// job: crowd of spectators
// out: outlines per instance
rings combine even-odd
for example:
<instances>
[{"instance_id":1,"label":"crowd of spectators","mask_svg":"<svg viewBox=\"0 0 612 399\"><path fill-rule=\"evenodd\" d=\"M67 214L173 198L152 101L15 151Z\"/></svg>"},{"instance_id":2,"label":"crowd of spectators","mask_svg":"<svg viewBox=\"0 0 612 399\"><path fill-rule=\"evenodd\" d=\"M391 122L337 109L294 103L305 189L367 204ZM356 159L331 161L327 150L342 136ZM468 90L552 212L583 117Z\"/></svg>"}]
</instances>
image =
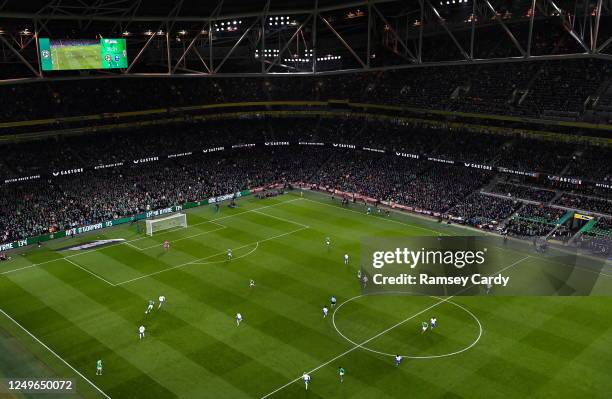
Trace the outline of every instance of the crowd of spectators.
<instances>
[{"instance_id":1,"label":"crowd of spectators","mask_svg":"<svg viewBox=\"0 0 612 399\"><path fill-rule=\"evenodd\" d=\"M383 157L375 154L344 151L335 153L312 178L312 182L320 186L359 194L381 200L410 206L417 209L435 212L443 212L449 209L455 204L488 181L492 176L491 172L470 170L444 164L424 163L391 156Z\"/></svg>"},{"instance_id":2,"label":"crowd of spectators","mask_svg":"<svg viewBox=\"0 0 612 399\"><path fill-rule=\"evenodd\" d=\"M586 176L573 175L576 179L568 177L561 179L546 174L542 174L537 177L525 176L505 176L505 180L511 184L531 187L535 190L556 191L563 193L586 196L597 197L612 200L612 189L608 188L612 186L598 186L594 184L589 184ZM607 147L602 147L600 152L607 154Z\"/></svg>"},{"instance_id":3,"label":"crowd of spectators","mask_svg":"<svg viewBox=\"0 0 612 399\"><path fill-rule=\"evenodd\" d=\"M611 166L603 160L612 157L612 150L606 147L571 144L557 144L553 142L531 139L518 139L498 134L470 132L462 128L416 122L385 121L363 118L322 118L318 117L234 119L180 122L101 133L77 136L59 135L46 139L12 144L0 160L0 178L19 177L43 171L59 170L81 166L101 165L161 154L173 154L200 150L220 145L229 145L241 142L260 143L268 141L276 141L341 143L420 155L425 158L430 157L484 165L505 167L517 170L541 172L542 176L537 184L551 187L540 192L529 190L514 196L545 202L552 190L586 190L587 184L582 187L546 179L545 173L549 171L561 172L571 157L574 166L584 154L597 154L602 170ZM505 195L519 189L520 184L533 186L536 182L526 178L524 184L519 181L513 190L506 191L510 186L494 191ZM594 195L601 196L608 189ZM580 153L572 156L578 148Z\"/></svg>"},{"instance_id":4,"label":"crowd of spectators","mask_svg":"<svg viewBox=\"0 0 612 399\"><path fill-rule=\"evenodd\" d=\"M519 199L523 199L540 202L541 203L547 203L553 199L555 195L554 191L524 185L499 182L492 188L492 192L504 195L510 198Z\"/></svg>"},{"instance_id":5,"label":"crowd of spectators","mask_svg":"<svg viewBox=\"0 0 612 399\"><path fill-rule=\"evenodd\" d=\"M507 144L506 148L499 153L498 165L512 169L517 169L527 171L535 171L549 173L561 173L568 163L576 148L575 144L571 143L555 142L551 141L546 143L544 148L542 141L536 139L522 138L517 138Z\"/></svg>"},{"instance_id":6,"label":"crowd of spectators","mask_svg":"<svg viewBox=\"0 0 612 399\"><path fill-rule=\"evenodd\" d=\"M560 198L555 201L556 204L566 207L580 210L584 210L607 214L608 215L612 215L612 201L607 199L567 194L563 194Z\"/></svg>"},{"instance_id":7,"label":"crowd of spectators","mask_svg":"<svg viewBox=\"0 0 612 399\"><path fill-rule=\"evenodd\" d=\"M357 119L331 119L311 117L307 118L250 119L246 120L216 120L186 123L173 123L150 127L141 127L128 131L118 130L105 133L76 136L53 136L46 139L11 144L10 149L0 161L0 177L18 177L36 172L40 169L51 170L69 167L106 164L155 155L178 153L241 143L261 143L269 141L316 142L351 144L393 151L406 151L414 154L470 160L482 158L478 135L416 125L399 125L395 123ZM482 150L489 157L493 157L496 150ZM457 149L456 153L452 152L453 147ZM450 150L442 151L445 146ZM487 142L487 136L482 141Z\"/></svg>"},{"instance_id":8,"label":"crowd of spectators","mask_svg":"<svg viewBox=\"0 0 612 399\"><path fill-rule=\"evenodd\" d=\"M60 136L44 140L3 145L0 172L1 180L40 174L40 179L0 184L0 241L8 241L80 225L85 225L153 209L278 182L302 182L358 194L411 207L415 209L459 217L470 225L483 225L504 220L519 208L521 197L547 203L552 191L499 182L493 190L505 195L510 191L512 198L495 198L477 193L484 187L490 185L496 175L495 170L467 167L461 162L450 164L441 161L452 159L458 161L494 164L508 148L516 149L520 144L516 139L496 135L469 133L461 130L358 119L309 118L296 118L221 120L163 125L130 130L74 136ZM553 208L525 205L509 226L509 231L522 235L544 235L564 212ZM525 145L531 148L515 152L527 159L548 148L549 143L528 140ZM600 210L605 201L580 197L582 206ZM401 151L422 156L418 159L396 155ZM297 145L298 142L323 143L327 145ZM362 150L361 146L376 150L384 149L386 153ZM223 151L203 152L223 146ZM566 195L563 200L577 196ZM511 148L504 143L511 140Z\"/></svg>"},{"instance_id":9,"label":"crowd of spectators","mask_svg":"<svg viewBox=\"0 0 612 399\"><path fill-rule=\"evenodd\" d=\"M371 132L358 122L344 121L332 125L329 121L314 121L312 131L301 127L289 128L289 123L282 125L282 130L270 120L244 122L230 121L213 125L184 126L174 134L163 131L155 133L150 130L55 139L14 145L2 163L3 178L9 178L18 173L41 174L41 179L3 184L0 197L0 236L4 242L79 225L85 225L187 201L192 201L275 182L305 182L323 187L338 189L434 212L444 212L492 178L493 172L470 169L442 163L424 161L356 149L343 149L330 146L295 146L298 141L331 143L331 134L336 136L333 142L344 143L358 142L371 143ZM47 172L71 167L83 167L83 171L56 176ZM267 147L260 143L284 141L295 143L290 146ZM203 154L202 149L214 148L224 146L227 150ZM132 160L148 159L155 156L160 159L136 164ZM63 154L64 160L57 160L51 153L56 150ZM189 151L189 155L173 158L166 155ZM93 169L96 165L120 164L109 168ZM239 147L257 142L257 147ZM347 134L338 138L339 130ZM240 148L231 149L232 144Z\"/></svg>"},{"instance_id":10,"label":"crowd of spectators","mask_svg":"<svg viewBox=\"0 0 612 399\"><path fill-rule=\"evenodd\" d=\"M398 157L374 155L361 151L341 151L325 148L314 151L307 148L277 149L239 149L177 160L167 160L137 167L122 167L102 171L90 171L70 176L5 185L0 196L0 229L4 241L17 239L81 225L91 224L144 211L279 182L302 182L316 185L322 188L337 189L434 212L443 212L491 178L491 172L474 171L442 164L424 164Z\"/></svg>"},{"instance_id":11,"label":"crowd of spectators","mask_svg":"<svg viewBox=\"0 0 612 399\"><path fill-rule=\"evenodd\" d=\"M263 77L167 78L92 79L45 82L0 86L0 122L175 107L233 102L280 100L315 100L346 99L356 102L408 106L430 109L485 113L514 114L522 116L549 116L545 110L576 116L582 112L586 98L594 93L611 70L607 62L596 60L564 60L498 64L463 65L400 69L381 72L365 72L314 77L310 76L290 77L283 76ZM524 103L518 104L516 89L527 93Z\"/></svg>"},{"instance_id":12,"label":"crowd of spectators","mask_svg":"<svg viewBox=\"0 0 612 399\"><path fill-rule=\"evenodd\" d=\"M522 203L512 199L505 199L479 193L474 193L453 207L446 215L453 220L469 225L481 228L495 229L502 221L514 213L522 204Z\"/></svg>"},{"instance_id":13,"label":"crowd of spectators","mask_svg":"<svg viewBox=\"0 0 612 399\"><path fill-rule=\"evenodd\" d=\"M577 239L577 245L578 247L600 255L610 255L612 252L612 218L603 218L598 218L595 226L582 234Z\"/></svg>"},{"instance_id":14,"label":"crowd of spectators","mask_svg":"<svg viewBox=\"0 0 612 399\"><path fill-rule=\"evenodd\" d=\"M589 252L596 255L603 256L609 256L612 252L612 237L608 236L582 235L576 239L576 246L581 249Z\"/></svg>"},{"instance_id":15,"label":"crowd of spectators","mask_svg":"<svg viewBox=\"0 0 612 399\"><path fill-rule=\"evenodd\" d=\"M570 161L564 174L570 176L582 177L591 180L602 182L612 183L612 165L610 161L610 157L605 152L597 151L592 148L587 148L584 150L580 151L580 153L573 156Z\"/></svg>"},{"instance_id":16,"label":"crowd of spectators","mask_svg":"<svg viewBox=\"0 0 612 399\"><path fill-rule=\"evenodd\" d=\"M564 226L556 227L557 223L562 216L566 213L566 211L542 205L528 204L524 204L517 212L515 216L507 223L505 227L508 234L519 237L545 237L555 229L558 235L567 235L568 231Z\"/></svg>"},{"instance_id":17,"label":"crowd of spectators","mask_svg":"<svg viewBox=\"0 0 612 399\"><path fill-rule=\"evenodd\" d=\"M607 235L612 236L612 218L602 217L598 218L597 217L597 222L595 226L601 233Z\"/></svg>"},{"instance_id":18,"label":"crowd of spectators","mask_svg":"<svg viewBox=\"0 0 612 399\"><path fill-rule=\"evenodd\" d=\"M602 80L611 68L607 65L596 60L582 60L577 63L580 68L566 68L558 63L551 63L541 70L529 89L529 93L520 107L520 111L527 115L531 114L535 111L546 117L559 117L565 119L576 119L584 109L584 102L588 96L594 94L601 84Z\"/></svg>"},{"instance_id":19,"label":"crowd of spectators","mask_svg":"<svg viewBox=\"0 0 612 399\"><path fill-rule=\"evenodd\" d=\"M119 167L100 171L93 170L68 176L4 185L0 197L0 242L14 240L73 227L92 224L145 211L198 200L277 182L287 182L307 180L309 174L313 173L327 153L320 151L321 156L314 157L310 154L299 154L307 150L296 149L292 151L236 149L227 153L222 152L175 159L168 159L135 167Z\"/></svg>"}]
</instances>

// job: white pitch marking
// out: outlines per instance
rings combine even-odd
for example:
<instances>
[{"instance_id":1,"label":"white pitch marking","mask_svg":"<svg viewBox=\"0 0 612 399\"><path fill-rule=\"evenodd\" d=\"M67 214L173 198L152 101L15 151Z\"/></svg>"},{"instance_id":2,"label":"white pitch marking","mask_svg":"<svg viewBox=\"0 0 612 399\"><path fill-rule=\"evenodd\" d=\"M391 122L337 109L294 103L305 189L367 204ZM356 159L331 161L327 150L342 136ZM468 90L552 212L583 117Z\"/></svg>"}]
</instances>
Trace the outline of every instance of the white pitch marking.
<instances>
[{"instance_id":1,"label":"white pitch marking","mask_svg":"<svg viewBox=\"0 0 612 399\"><path fill-rule=\"evenodd\" d=\"M379 337L383 335L404 323L422 314L439 305L444 302L448 301L452 297L449 297L428 307L408 318L399 322L392 326L384 330L372 337L338 355L313 369L307 372L307 374L311 374L333 362L342 357L360 348L364 345ZM265 399L298 381L302 380L302 376L296 378L282 386L267 394L261 397L261 399Z\"/></svg>"},{"instance_id":2,"label":"white pitch marking","mask_svg":"<svg viewBox=\"0 0 612 399\"><path fill-rule=\"evenodd\" d=\"M196 234L171 240L170 242L173 243L187 239L188 239L192 238L211 233L222 230L227 228L227 226L223 226L217 223L214 223L222 227L208 231L203 232ZM163 245L163 243L159 243L157 244L142 248L135 246L131 244L130 245L142 251L143 251L157 247L159 247Z\"/></svg>"},{"instance_id":3,"label":"white pitch marking","mask_svg":"<svg viewBox=\"0 0 612 399\"><path fill-rule=\"evenodd\" d=\"M258 248L259 244L259 240L253 250L248 251L247 253L234 258L232 258L232 262L250 255L255 252ZM191 263L193 264L202 265L220 263L225 262L225 260L221 260L223 261L213 261L205 262L195 261Z\"/></svg>"},{"instance_id":4,"label":"white pitch marking","mask_svg":"<svg viewBox=\"0 0 612 399\"><path fill-rule=\"evenodd\" d=\"M243 214L247 213L256 212L260 210L277 206L301 200L304 198L295 198L289 200L269 205L264 206L257 208L245 210L237 213L213 219L208 220L201 222L189 225L185 228L188 228L205 224L212 223L218 224L220 226L224 226L216 222L219 220L222 220L234 217ZM128 242L133 242L143 240L151 237L146 236L131 240ZM166 230L155 235L157 236L172 232L171 230Z\"/></svg>"},{"instance_id":5,"label":"white pitch marking","mask_svg":"<svg viewBox=\"0 0 612 399\"><path fill-rule=\"evenodd\" d=\"M213 257L222 255L226 253L225 251L217 253L201 258L197 259L181 264L166 268L162 270L145 275L141 276L115 284L117 286L130 283L138 280L162 273L179 268L204 260L209 259ZM232 249L235 250L244 248L256 244L272 240L278 238L301 231L307 229L306 227L302 227L302 228L281 234L261 240L252 242Z\"/></svg>"},{"instance_id":6,"label":"white pitch marking","mask_svg":"<svg viewBox=\"0 0 612 399\"><path fill-rule=\"evenodd\" d=\"M6 271L0 273L0 275L3 275L39 266L64 259L80 256L86 254L119 245L124 245L122 244L130 245L130 243L144 239L149 238L150 237L141 237L133 240L118 242L118 243L82 252L77 253L59 258L54 259ZM188 227L201 225L207 223L209 223L237 216L246 213L253 212L258 210L272 207L304 199L302 198L297 198L261 207L214 219L194 224ZM164 232L157 234L159 235L164 234Z\"/></svg>"},{"instance_id":7,"label":"white pitch marking","mask_svg":"<svg viewBox=\"0 0 612 399\"><path fill-rule=\"evenodd\" d=\"M448 235L439 231L427 228L412 224L388 218L383 219L384 220L395 223L423 230L440 234ZM337 206L332 204L325 203L307 198L302 198L305 200L311 202L317 203L321 205L332 207L338 209L342 209L346 211L364 215L366 214L355 210Z\"/></svg>"},{"instance_id":8,"label":"white pitch marking","mask_svg":"<svg viewBox=\"0 0 612 399\"><path fill-rule=\"evenodd\" d=\"M418 356L406 355L401 355L402 357L412 359L433 359L453 356L464 352L475 346L481 338L483 333L483 328L479 319L469 310L463 306L452 301L448 301L448 303L453 305L466 312L476 321L479 331L475 340L465 347L459 350L439 355ZM357 299L364 297L378 295L409 295L409 293L403 292L382 292L377 294L362 294L349 299L340 304L334 311L332 315L332 323L334 328L339 335L353 345L359 345L359 344L343 334L337 326L335 321L336 313L343 305ZM362 349L381 355L392 357L397 355L372 349L361 344ZM439 300L443 299L439 297L431 296L429 297Z\"/></svg>"},{"instance_id":9,"label":"white pitch marking","mask_svg":"<svg viewBox=\"0 0 612 399\"><path fill-rule=\"evenodd\" d=\"M538 258L544 261L559 264L563 266L572 268L603 276L612 278L612 274L601 271L592 270L587 268L568 264L559 261L555 261L549 258L538 256ZM448 235L441 232L416 225L398 220L386 218L382 220L420 229L446 235ZM325 206L333 207L337 209L342 209L351 212L364 215L362 212L318 201L307 198L301 198L310 202L318 203ZM508 251L516 253L524 253L519 251L503 247L495 246L495 247L504 251ZM412 216L404 212L398 211L394 209L390 210L397 214L412 217L418 217L416 216ZM492 233L486 232L480 232L482 233L493 234L493 236L497 236Z\"/></svg>"},{"instance_id":10,"label":"white pitch marking","mask_svg":"<svg viewBox=\"0 0 612 399\"><path fill-rule=\"evenodd\" d=\"M140 250L142 249L137 246L132 244L131 242L127 241L124 243L129 246L138 250Z\"/></svg>"},{"instance_id":11,"label":"white pitch marking","mask_svg":"<svg viewBox=\"0 0 612 399\"><path fill-rule=\"evenodd\" d=\"M263 215L269 217L279 220L289 223L297 225L303 227L308 228L309 226L303 224L295 221L284 218L266 213L262 212L256 210L255 213Z\"/></svg>"},{"instance_id":12,"label":"white pitch marking","mask_svg":"<svg viewBox=\"0 0 612 399\"><path fill-rule=\"evenodd\" d=\"M107 280L103 277L92 271L83 266L78 264L75 262L71 260L66 258L61 258L63 259L67 262L79 268L93 276L99 279L112 286L116 285Z\"/></svg>"},{"instance_id":13,"label":"white pitch marking","mask_svg":"<svg viewBox=\"0 0 612 399\"><path fill-rule=\"evenodd\" d=\"M112 398L108 395L98 387L90 380L81 373L60 356L48 346L35 336L23 326L13 318L4 311L5 310L0 309L0 313L1 313L10 320L18 326L32 338L36 341L71 369L75 372L88 383L107 399L111 399Z\"/></svg>"},{"instance_id":14,"label":"white pitch marking","mask_svg":"<svg viewBox=\"0 0 612 399\"><path fill-rule=\"evenodd\" d=\"M354 351L359 348L361 348L368 343L394 329L412 319L428 311L453 298L455 296L451 296L437 302L430 306L404 320L403 320L358 344L311 370L306 373L311 374L344 356ZM265 399L298 381L302 380L301 376L290 381L284 385L261 397L261 399ZM531 257L532 256L527 256L503 268L495 273L494 274L500 273Z\"/></svg>"}]
</instances>

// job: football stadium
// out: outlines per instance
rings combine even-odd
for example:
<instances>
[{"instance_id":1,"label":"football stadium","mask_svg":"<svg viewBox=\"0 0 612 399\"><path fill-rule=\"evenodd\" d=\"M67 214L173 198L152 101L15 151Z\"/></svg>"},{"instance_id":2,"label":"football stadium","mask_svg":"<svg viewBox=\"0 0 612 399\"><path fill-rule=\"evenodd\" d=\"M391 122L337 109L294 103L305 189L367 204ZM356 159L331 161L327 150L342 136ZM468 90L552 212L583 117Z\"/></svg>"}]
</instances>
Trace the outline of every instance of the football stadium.
<instances>
[{"instance_id":1,"label":"football stadium","mask_svg":"<svg viewBox=\"0 0 612 399\"><path fill-rule=\"evenodd\" d=\"M132 0L0 0L0 398L129 398L382 398L611 398L612 392L612 0L244 0L148 2Z\"/></svg>"}]
</instances>

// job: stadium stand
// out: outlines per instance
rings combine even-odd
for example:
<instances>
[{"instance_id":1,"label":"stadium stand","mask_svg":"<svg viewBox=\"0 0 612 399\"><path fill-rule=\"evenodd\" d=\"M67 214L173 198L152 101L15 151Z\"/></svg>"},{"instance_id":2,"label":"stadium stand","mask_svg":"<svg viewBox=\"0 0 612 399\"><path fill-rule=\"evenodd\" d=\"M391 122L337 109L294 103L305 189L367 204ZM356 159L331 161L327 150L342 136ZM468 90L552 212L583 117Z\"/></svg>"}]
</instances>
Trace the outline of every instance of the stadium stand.
<instances>
[{"instance_id":1,"label":"stadium stand","mask_svg":"<svg viewBox=\"0 0 612 399\"><path fill-rule=\"evenodd\" d=\"M500 222L512 215L526 200L548 203L555 195L554 191L538 187L551 183L547 178L531 178L521 183L501 182L492 167L481 168L480 164L509 165L505 160L513 160L512 166L531 170L539 168L561 170L565 161L573 158L573 165L580 161L575 146L535 140L518 141L510 137L414 124L334 118L262 118L247 120L219 120L138 128L127 134L123 131L75 136L60 136L48 139L5 145L7 155L0 162L0 173L4 182L1 198L0 228L4 242L78 225L90 224L130 214L274 183L306 183L325 189L336 189L402 205L430 214L447 214L467 224L481 227ZM525 205L520 210L519 217L509 222L508 231L516 235L545 235L564 212L554 208ZM569 208L610 214L609 196L591 198L565 192L555 203ZM580 154L597 154L602 161L609 149L580 146ZM492 192L511 198L496 198L476 193L492 183ZM553 146L555 156L537 157L542 150ZM295 146L297 142L325 143L325 146ZM225 147L224 151L203 154L203 149ZM273 148L263 144L276 142L292 144ZM420 158L416 159L396 155L405 151ZM24 176L41 176L33 180L19 181Z\"/></svg>"},{"instance_id":2,"label":"stadium stand","mask_svg":"<svg viewBox=\"0 0 612 399\"><path fill-rule=\"evenodd\" d=\"M114 80L112 85L100 85L98 79L84 80L76 86L69 81L46 83L32 83L21 86L0 86L0 107L3 121L8 121L89 114L96 109L106 112L130 111L164 107L173 107L246 101L285 100L318 101L341 99L368 103L406 106L430 109L493 113L556 118L561 114L575 120L584 109L584 102L610 73L610 65L598 60L566 60L508 64L489 64L474 66L451 66L397 70L316 77L301 77L297 79L282 77L249 77L226 79L206 79L180 78L161 80L139 78ZM513 94L516 89L527 90L525 102L519 105ZM457 97L452 94L456 91L463 93ZM585 69L589 71L587 77L582 76ZM141 96L144 91L150 95Z\"/></svg>"},{"instance_id":3,"label":"stadium stand","mask_svg":"<svg viewBox=\"0 0 612 399\"><path fill-rule=\"evenodd\" d=\"M552 200L555 195L555 192L548 190L522 185L506 183L498 183L493 187L492 191L501 194L506 195L511 198L524 199L546 203Z\"/></svg>"}]
</instances>

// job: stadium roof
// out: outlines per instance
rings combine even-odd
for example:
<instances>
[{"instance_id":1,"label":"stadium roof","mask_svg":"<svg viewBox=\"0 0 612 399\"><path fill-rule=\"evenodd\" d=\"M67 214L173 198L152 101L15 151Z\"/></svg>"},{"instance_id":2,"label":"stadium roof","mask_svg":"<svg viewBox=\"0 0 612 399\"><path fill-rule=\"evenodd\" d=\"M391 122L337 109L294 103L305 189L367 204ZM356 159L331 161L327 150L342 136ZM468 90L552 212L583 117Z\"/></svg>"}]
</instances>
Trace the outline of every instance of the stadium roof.
<instances>
[{"instance_id":1,"label":"stadium roof","mask_svg":"<svg viewBox=\"0 0 612 399\"><path fill-rule=\"evenodd\" d=\"M212 1L190 0L165 1L124 0L0 0L0 64L10 65L0 78L49 77L66 77L60 74L44 74L39 66L38 38L79 39L126 37L130 66L125 70L104 73L128 75L133 73L194 75L273 73L320 73L460 63L515 61L570 57L592 57L612 60L612 0L292 0L226 0Z\"/></svg>"},{"instance_id":2,"label":"stadium roof","mask_svg":"<svg viewBox=\"0 0 612 399\"><path fill-rule=\"evenodd\" d=\"M222 15L250 14L259 13L266 7L267 0L239 0L209 1L191 0L159 2L126 0L104 1L87 1L71 0L59 2L52 0L35 0L24 2L16 0L7 0L2 12L18 15L36 14L45 15L56 12L56 17L71 16L77 17L82 15L108 18L118 16L124 16L125 11L131 11L136 16L144 19L165 17L170 14L174 7L180 3L179 17L192 19L197 18L208 18L221 3ZM270 1L269 8L271 12L298 10L302 11L318 9L338 9L367 4L367 0L304 0L282 1ZM378 3L395 2L395 0L371 0L372 3ZM413 7L418 6L418 2L413 2ZM411 2L407 2L405 6L409 7Z\"/></svg>"}]
</instances>

